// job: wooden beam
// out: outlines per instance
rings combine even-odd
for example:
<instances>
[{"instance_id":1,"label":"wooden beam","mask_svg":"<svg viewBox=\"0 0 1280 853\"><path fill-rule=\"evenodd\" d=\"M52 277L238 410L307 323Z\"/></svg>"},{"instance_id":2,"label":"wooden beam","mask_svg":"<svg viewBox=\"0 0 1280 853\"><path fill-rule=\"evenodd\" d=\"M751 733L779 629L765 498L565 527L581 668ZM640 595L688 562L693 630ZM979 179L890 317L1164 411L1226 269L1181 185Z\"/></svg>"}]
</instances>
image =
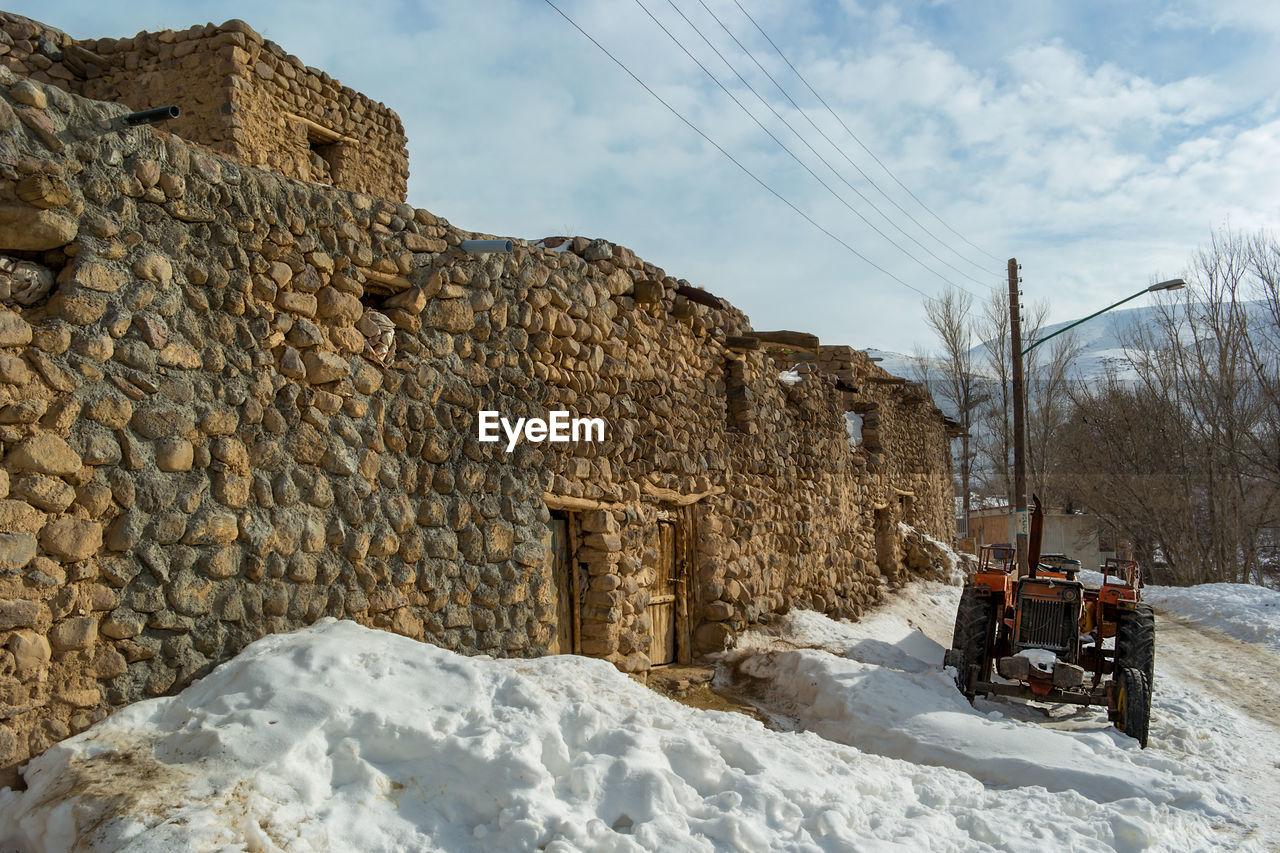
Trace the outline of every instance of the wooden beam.
<instances>
[{"instance_id":1,"label":"wooden beam","mask_svg":"<svg viewBox=\"0 0 1280 853\"><path fill-rule=\"evenodd\" d=\"M629 504L614 502L610 502L549 493L545 492L543 497L547 507L553 509L576 511L609 510L626 508Z\"/></svg>"},{"instance_id":2,"label":"wooden beam","mask_svg":"<svg viewBox=\"0 0 1280 853\"><path fill-rule=\"evenodd\" d=\"M319 141L326 144L338 142L349 143L356 143L355 139L341 134L312 120L294 113L285 111L285 115L289 118L301 123L310 131L309 138L313 135Z\"/></svg>"},{"instance_id":3,"label":"wooden beam","mask_svg":"<svg viewBox=\"0 0 1280 853\"><path fill-rule=\"evenodd\" d=\"M691 505L707 497L724 493L724 487L713 487L705 492L685 494L672 490L658 487L644 481L641 485L642 493L648 497L653 497L673 504L682 507Z\"/></svg>"},{"instance_id":4,"label":"wooden beam","mask_svg":"<svg viewBox=\"0 0 1280 853\"><path fill-rule=\"evenodd\" d=\"M685 297L691 301L715 309L720 309L724 307L723 301L703 289L688 285L679 285L676 289L676 293Z\"/></svg>"},{"instance_id":5,"label":"wooden beam","mask_svg":"<svg viewBox=\"0 0 1280 853\"><path fill-rule=\"evenodd\" d=\"M383 272L363 267L353 267L364 275L367 280L380 284L394 292L406 290L414 286L412 282L406 277Z\"/></svg>"},{"instance_id":6,"label":"wooden beam","mask_svg":"<svg viewBox=\"0 0 1280 853\"><path fill-rule=\"evenodd\" d=\"M758 350L760 347L760 339L750 336L732 336L726 336L724 344L729 350L744 351Z\"/></svg>"},{"instance_id":7,"label":"wooden beam","mask_svg":"<svg viewBox=\"0 0 1280 853\"><path fill-rule=\"evenodd\" d=\"M101 56L75 43L71 43L61 48L63 56L63 65L81 78L89 79L97 76L110 67L110 62Z\"/></svg>"},{"instance_id":8,"label":"wooden beam","mask_svg":"<svg viewBox=\"0 0 1280 853\"><path fill-rule=\"evenodd\" d=\"M819 338L814 334L783 330L778 331L751 331L749 335L765 342L781 344L787 346L816 351L820 348Z\"/></svg>"}]
</instances>

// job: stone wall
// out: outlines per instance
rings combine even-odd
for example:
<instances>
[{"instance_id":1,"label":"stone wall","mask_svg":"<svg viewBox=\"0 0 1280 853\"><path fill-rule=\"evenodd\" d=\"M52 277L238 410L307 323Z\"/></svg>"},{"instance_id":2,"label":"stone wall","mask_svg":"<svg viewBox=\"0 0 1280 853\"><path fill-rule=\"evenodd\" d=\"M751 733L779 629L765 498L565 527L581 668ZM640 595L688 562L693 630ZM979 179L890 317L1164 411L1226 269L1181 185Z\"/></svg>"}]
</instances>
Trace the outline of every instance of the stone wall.
<instances>
[{"instance_id":1,"label":"stone wall","mask_svg":"<svg viewBox=\"0 0 1280 853\"><path fill-rule=\"evenodd\" d=\"M556 514L571 530L573 649L639 673L652 666L662 525L677 532L676 641L681 659L723 648L740 631L795 606L854 616L880 596L884 576L904 572L897 523L903 517L941 539L953 535L944 426L933 404L850 349L777 346L739 311L609 242L579 238L516 243L513 253L471 256L459 248L470 235L425 210L248 168L150 128L114 130L123 106L89 101L0 68L0 566L0 767L9 769L127 702L175 691L264 634L294 629L328 614L470 653L544 655L564 625L563 576L545 546ZM515 446L479 441L477 413L492 409L513 420L558 409L607 421L605 441ZM846 411L864 412L863 442L849 446Z\"/></svg>"},{"instance_id":2,"label":"stone wall","mask_svg":"<svg viewBox=\"0 0 1280 853\"><path fill-rule=\"evenodd\" d=\"M399 117L385 105L343 86L327 74L307 65L239 20L130 37L75 40L62 31L17 15L0 12L0 64L19 74L94 99L128 104L134 110L176 104L182 115L164 125L165 129L249 165L276 170L288 176L400 201L406 199L408 174L407 140Z\"/></svg>"}]
</instances>

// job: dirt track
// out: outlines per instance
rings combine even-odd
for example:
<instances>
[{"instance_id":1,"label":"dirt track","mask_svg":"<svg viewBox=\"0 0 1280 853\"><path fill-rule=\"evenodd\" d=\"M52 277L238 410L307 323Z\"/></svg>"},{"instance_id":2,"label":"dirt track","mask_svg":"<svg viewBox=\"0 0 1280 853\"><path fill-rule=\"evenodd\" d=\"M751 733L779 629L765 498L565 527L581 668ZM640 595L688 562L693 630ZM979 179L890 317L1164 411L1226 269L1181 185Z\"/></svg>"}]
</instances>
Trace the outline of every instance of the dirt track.
<instances>
[{"instance_id":1,"label":"dirt track","mask_svg":"<svg viewBox=\"0 0 1280 853\"><path fill-rule=\"evenodd\" d=\"M1244 818L1254 829L1244 837L1267 846L1270 839L1280 838L1280 749L1275 748L1280 736L1280 685L1272 678L1277 656L1263 645L1241 641L1215 630L1199 626L1157 609L1157 677L1164 673L1236 710L1256 726L1240 745L1238 755L1245 765L1232 771L1250 792L1253 803L1253 814Z\"/></svg>"},{"instance_id":2,"label":"dirt track","mask_svg":"<svg viewBox=\"0 0 1280 853\"><path fill-rule=\"evenodd\" d=\"M1280 733L1280 684L1272 677L1277 657L1264 646L1235 639L1212 629L1197 626L1157 609L1157 658L1160 667L1244 713L1256 722Z\"/></svg>"}]
</instances>

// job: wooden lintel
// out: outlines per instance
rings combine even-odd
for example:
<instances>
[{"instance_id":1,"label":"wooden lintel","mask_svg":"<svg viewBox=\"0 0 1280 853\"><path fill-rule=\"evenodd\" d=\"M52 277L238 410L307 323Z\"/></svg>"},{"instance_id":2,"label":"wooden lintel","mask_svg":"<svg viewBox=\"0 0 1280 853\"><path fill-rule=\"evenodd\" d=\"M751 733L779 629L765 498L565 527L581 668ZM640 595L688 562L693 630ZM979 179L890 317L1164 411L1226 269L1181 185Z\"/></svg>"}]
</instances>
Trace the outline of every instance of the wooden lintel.
<instances>
[{"instance_id":1,"label":"wooden lintel","mask_svg":"<svg viewBox=\"0 0 1280 853\"><path fill-rule=\"evenodd\" d=\"M635 504L630 503L590 499L544 492L544 501L549 509L576 511L609 510L624 509ZM641 485L642 494L646 498L657 499L677 507L686 507L711 496L724 493L724 487L713 487L704 492L692 493L683 493L655 486L644 481Z\"/></svg>"},{"instance_id":2,"label":"wooden lintel","mask_svg":"<svg viewBox=\"0 0 1280 853\"><path fill-rule=\"evenodd\" d=\"M294 113L285 111L285 115L289 118L302 124L307 127L310 136L314 136L318 141L328 144L337 142L354 143L355 139L339 133L312 120Z\"/></svg>"},{"instance_id":3,"label":"wooden lintel","mask_svg":"<svg viewBox=\"0 0 1280 853\"><path fill-rule=\"evenodd\" d=\"M867 381L873 384L892 385L904 385L909 382L906 378L895 376L889 376L883 377L874 376L868 377Z\"/></svg>"},{"instance_id":4,"label":"wooden lintel","mask_svg":"<svg viewBox=\"0 0 1280 853\"><path fill-rule=\"evenodd\" d=\"M547 507L553 509L579 511L624 509L629 504L596 500L564 495L557 495L550 493L544 493L543 497Z\"/></svg>"},{"instance_id":5,"label":"wooden lintel","mask_svg":"<svg viewBox=\"0 0 1280 853\"><path fill-rule=\"evenodd\" d=\"M394 292L404 291L414 286L407 277L383 272L363 267L354 267L368 280L384 286Z\"/></svg>"},{"instance_id":6,"label":"wooden lintel","mask_svg":"<svg viewBox=\"0 0 1280 853\"><path fill-rule=\"evenodd\" d=\"M814 334L783 330L777 331L751 331L749 335L767 343L774 343L796 348L811 350L816 354L820 347L819 338Z\"/></svg>"},{"instance_id":7,"label":"wooden lintel","mask_svg":"<svg viewBox=\"0 0 1280 853\"><path fill-rule=\"evenodd\" d=\"M725 345L727 349L739 351L750 351L760 349L760 339L750 336L744 336L730 335L725 338Z\"/></svg>"},{"instance_id":8,"label":"wooden lintel","mask_svg":"<svg viewBox=\"0 0 1280 853\"><path fill-rule=\"evenodd\" d=\"M677 506L689 506L707 497L724 493L724 487L714 487L704 492L687 494L668 489L658 487L644 481L641 485L642 492L645 496L657 498Z\"/></svg>"},{"instance_id":9,"label":"wooden lintel","mask_svg":"<svg viewBox=\"0 0 1280 853\"><path fill-rule=\"evenodd\" d=\"M894 488L894 492L901 497L914 497L915 493L911 490L906 490Z\"/></svg>"},{"instance_id":10,"label":"wooden lintel","mask_svg":"<svg viewBox=\"0 0 1280 853\"><path fill-rule=\"evenodd\" d=\"M677 287L675 292L685 297L691 301L714 309L720 309L724 307L723 301L701 288L682 284Z\"/></svg>"}]
</instances>

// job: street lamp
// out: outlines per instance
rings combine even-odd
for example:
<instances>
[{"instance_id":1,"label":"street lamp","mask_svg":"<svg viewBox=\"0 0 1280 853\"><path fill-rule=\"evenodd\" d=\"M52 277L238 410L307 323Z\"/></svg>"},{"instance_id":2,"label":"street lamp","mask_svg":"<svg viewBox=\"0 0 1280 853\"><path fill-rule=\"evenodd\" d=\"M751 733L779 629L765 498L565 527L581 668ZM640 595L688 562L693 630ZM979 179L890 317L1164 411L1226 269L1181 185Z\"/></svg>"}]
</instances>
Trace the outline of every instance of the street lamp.
<instances>
[{"instance_id":1,"label":"street lamp","mask_svg":"<svg viewBox=\"0 0 1280 853\"><path fill-rule=\"evenodd\" d=\"M1053 333L1029 344L1021 351L1021 355L1026 356L1034 348L1056 336L1063 333L1123 304L1147 293L1176 290L1184 288L1186 284L1184 279L1176 278L1151 285L1107 307L1084 318L1068 325Z\"/></svg>"},{"instance_id":2,"label":"street lamp","mask_svg":"<svg viewBox=\"0 0 1280 853\"><path fill-rule=\"evenodd\" d=\"M1029 343L1025 348L1021 346L1021 320L1019 310L1018 265L1015 258L1008 261L1013 389L1015 508L1018 514L1018 523L1015 537L1019 578L1035 571L1029 564L1028 544L1029 532L1026 497L1025 434L1023 357L1036 347L1048 340L1146 293L1182 289L1186 283L1182 278L1176 278L1151 285L1109 306L1036 341Z\"/></svg>"}]
</instances>

